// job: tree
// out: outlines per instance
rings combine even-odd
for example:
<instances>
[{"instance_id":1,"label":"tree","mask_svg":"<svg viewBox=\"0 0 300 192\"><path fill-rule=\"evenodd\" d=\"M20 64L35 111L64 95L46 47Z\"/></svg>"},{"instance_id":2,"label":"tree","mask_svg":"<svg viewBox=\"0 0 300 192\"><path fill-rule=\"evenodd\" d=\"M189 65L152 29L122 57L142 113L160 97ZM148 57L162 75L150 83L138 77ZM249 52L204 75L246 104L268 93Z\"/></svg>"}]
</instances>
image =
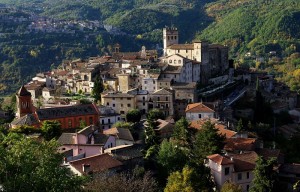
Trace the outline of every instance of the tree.
<instances>
[{"instance_id":1,"label":"tree","mask_svg":"<svg viewBox=\"0 0 300 192\"><path fill-rule=\"evenodd\" d=\"M193 168L189 167L190 166L186 166L181 170L183 171L178 171L171 173L167 180L168 180L167 184L164 190L164 192L186 192L203 191L201 192L209 191L213 191L211 187L211 185L206 185L208 184L202 181L205 180L202 175Z\"/></svg>"},{"instance_id":2,"label":"tree","mask_svg":"<svg viewBox=\"0 0 300 192\"><path fill-rule=\"evenodd\" d=\"M191 139L191 134L189 132L189 122L185 119L187 118L183 117L178 121L176 122L172 136L172 140L173 138L175 141L179 141L177 143L183 146L189 145L190 137Z\"/></svg>"},{"instance_id":3,"label":"tree","mask_svg":"<svg viewBox=\"0 0 300 192\"><path fill-rule=\"evenodd\" d=\"M196 137L194 145L194 153L195 157L194 158L199 162L203 162L203 161L206 157L206 156L217 153L220 153L222 149L224 144L225 136L218 133L218 131L215 127L210 121L206 121L203 125L201 130L196 134Z\"/></svg>"},{"instance_id":4,"label":"tree","mask_svg":"<svg viewBox=\"0 0 300 192\"><path fill-rule=\"evenodd\" d=\"M239 185L235 184L231 182L228 182L228 181L224 183L221 189L221 192L243 192L242 187Z\"/></svg>"},{"instance_id":5,"label":"tree","mask_svg":"<svg viewBox=\"0 0 300 192\"><path fill-rule=\"evenodd\" d=\"M141 112L137 109L133 109L127 112L129 113L126 114L126 118L127 122L131 122L135 123L140 121L141 117Z\"/></svg>"},{"instance_id":6,"label":"tree","mask_svg":"<svg viewBox=\"0 0 300 192\"><path fill-rule=\"evenodd\" d=\"M147 115L147 120L151 120L164 119L165 117L163 113L163 112L158 109L152 109L152 111L151 109Z\"/></svg>"},{"instance_id":7,"label":"tree","mask_svg":"<svg viewBox=\"0 0 300 192\"><path fill-rule=\"evenodd\" d=\"M96 103L101 100L101 93L102 93L104 89L101 77L98 75L95 80L94 82L94 86L92 90L92 94L91 92L93 98L94 98L95 103Z\"/></svg>"},{"instance_id":8,"label":"tree","mask_svg":"<svg viewBox=\"0 0 300 192\"><path fill-rule=\"evenodd\" d=\"M188 159L186 152L174 143L170 141L164 140L161 144L157 156L157 161L161 166L163 168L162 171L165 171L168 176L171 172L176 171L182 170L182 169L185 165L187 163Z\"/></svg>"},{"instance_id":9,"label":"tree","mask_svg":"<svg viewBox=\"0 0 300 192\"><path fill-rule=\"evenodd\" d=\"M80 122L79 128L82 129L86 127L87 125L86 121L82 120L80 120L79 124Z\"/></svg>"},{"instance_id":10,"label":"tree","mask_svg":"<svg viewBox=\"0 0 300 192\"><path fill-rule=\"evenodd\" d=\"M253 172L254 172L254 175L253 184L250 189L250 192L260 192L273 191L273 188L275 180L275 173L273 169L274 166L276 161L273 159L265 160L263 157L259 156L256 162L256 166Z\"/></svg>"},{"instance_id":11,"label":"tree","mask_svg":"<svg viewBox=\"0 0 300 192\"><path fill-rule=\"evenodd\" d=\"M188 167L184 167L182 171L182 172L177 171L170 174L169 178L168 176L168 181L166 186L164 190L164 192L192 192L197 191L193 188L191 180L192 179L193 169L192 169Z\"/></svg>"},{"instance_id":12,"label":"tree","mask_svg":"<svg viewBox=\"0 0 300 192\"><path fill-rule=\"evenodd\" d=\"M51 140L52 138L56 138L60 136L62 132L61 126L59 122L58 121L54 121L46 120L47 121L43 121L41 128L42 133L45 139L47 140Z\"/></svg>"},{"instance_id":13,"label":"tree","mask_svg":"<svg viewBox=\"0 0 300 192\"><path fill-rule=\"evenodd\" d=\"M236 129L238 133L242 131L243 129L243 122L241 118L238 122L237 127L236 125Z\"/></svg>"},{"instance_id":14,"label":"tree","mask_svg":"<svg viewBox=\"0 0 300 192\"><path fill-rule=\"evenodd\" d=\"M150 172L147 172L141 176L135 174L129 173L123 173L111 175L107 173L108 174L102 174L98 176L85 186L85 190L90 192L93 191L117 192L131 192L135 191L142 192L154 192L158 191L157 183L153 177L152 176Z\"/></svg>"},{"instance_id":15,"label":"tree","mask_svg":"<svg viewBox=\"0 0 300 192\"><path fill-rule=\"evenodd\" d=\"M14 133L10 133L7 137L1 137L0 154L0 177L1 185L5 191L80 191L83 182L83 178L71 174L69 169L61 165L62 159L62 155L57 152L58 143L54 140L42 142L28 138L22 135Z\"/></svg>"}]
</instances>

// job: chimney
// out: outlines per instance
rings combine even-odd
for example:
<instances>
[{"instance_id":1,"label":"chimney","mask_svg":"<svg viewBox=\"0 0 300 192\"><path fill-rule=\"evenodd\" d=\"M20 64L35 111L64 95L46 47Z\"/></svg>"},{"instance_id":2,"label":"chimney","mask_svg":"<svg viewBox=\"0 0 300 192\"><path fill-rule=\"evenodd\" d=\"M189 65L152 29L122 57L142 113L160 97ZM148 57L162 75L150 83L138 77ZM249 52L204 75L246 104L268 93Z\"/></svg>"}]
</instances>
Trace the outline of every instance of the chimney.
<instances>
[{"instance_id":1,"label":"chimney","mask_svg":"<svg viewBox=\"0 0 300 192\"><path fill-rule=\"evenodd\" d=\"M82 171L87 174L89 171L90 173L90 165L88 164L82 164Z\"/></svg>"}]
</instances>

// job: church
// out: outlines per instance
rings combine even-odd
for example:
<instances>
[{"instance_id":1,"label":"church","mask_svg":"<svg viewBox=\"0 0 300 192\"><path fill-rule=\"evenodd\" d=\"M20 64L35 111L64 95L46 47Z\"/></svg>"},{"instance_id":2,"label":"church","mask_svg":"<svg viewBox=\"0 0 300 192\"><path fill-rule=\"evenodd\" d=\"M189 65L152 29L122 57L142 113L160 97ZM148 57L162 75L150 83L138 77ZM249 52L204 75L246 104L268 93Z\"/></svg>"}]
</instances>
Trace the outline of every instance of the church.
<instances>
[{"instance_id":1,"label":"church","mask_svg":"<svg viewBox=\"0 0 300 192\"><path fill-rule=\"evenodd\" d=\"M17 104L17 110L16 119L11 123L11 127L13 128L24 125L32 126L38 128L40 127L43 121L49 120L58 121L61 125L61 129L68 129L77 128L80 126L80 122L84 121L87 126L92 125L99 125L99 116L100 112L95 104L83 104L71 106L59 107L50 108L38 109L33 106L31 94L23 85L18 92L16 96L17 101L16 106Z\"/></svg>"},{"instance_id":2,"label":"church","mask_svg":"<svg viewBox=\"0 0 300 192\"><path fill-rule=\"evenodd\" d=\"M163 39L164 57L168 58L173 55L179 55L187 59L200 63L201 73L201 82L205 84L209 78L223 74L229 69L228 54L228 47L223 45L215 44L210 44L206 41L195 41L189 44L179 44L179 33L177 28L171 27L167 27L163 29Z\"/></svg>"}]
</instances>

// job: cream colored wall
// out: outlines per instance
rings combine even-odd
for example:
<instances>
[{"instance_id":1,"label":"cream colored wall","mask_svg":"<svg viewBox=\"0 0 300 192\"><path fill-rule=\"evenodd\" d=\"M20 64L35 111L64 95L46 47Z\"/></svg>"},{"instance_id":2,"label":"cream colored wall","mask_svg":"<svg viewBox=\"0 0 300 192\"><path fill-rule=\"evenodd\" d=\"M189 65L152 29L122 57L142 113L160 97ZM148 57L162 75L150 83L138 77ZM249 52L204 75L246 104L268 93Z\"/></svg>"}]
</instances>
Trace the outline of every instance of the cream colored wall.
<instances>
[{"instance_id":1,"label":"cream colored wall","mask_svg":"<svg viewBox=\"0 0 300 192\"><path fill-rule=\"evenodd\" d=\"M118 113L122 114L126 114L129 110L137 108L136 107L136 101L135 97L130 97L129 101L127 98L128 97L115 97L115 99L109 97L109 98L102 97L101 100L101 104L107 106L111 107L113 109ZM109 103L109 105L106 104ZM124 111L123 112L123 113L120 112ZM129 104L130 106L127 105Z\"/></svg>"},{"instance_id":2,"label":"cream colored wall","mask_svg":"<svg viewBox=\"0 0 300 192\"><path fill-rule=\"evenodd\" d=\"M118 90L122 92L126 92L131 88L129 87L130 83L130 77L127 75L118 75L119 89L121 90Z\"/></svg>"}]
</instances>

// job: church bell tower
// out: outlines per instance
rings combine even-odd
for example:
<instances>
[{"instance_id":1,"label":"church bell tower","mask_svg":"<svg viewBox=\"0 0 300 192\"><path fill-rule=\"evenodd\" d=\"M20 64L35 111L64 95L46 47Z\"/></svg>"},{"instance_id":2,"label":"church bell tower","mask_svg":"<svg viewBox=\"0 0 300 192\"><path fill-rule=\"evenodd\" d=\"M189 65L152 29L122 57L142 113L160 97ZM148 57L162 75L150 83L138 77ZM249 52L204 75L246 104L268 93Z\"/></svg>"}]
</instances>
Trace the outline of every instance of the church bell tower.
<instances>
[{"instance_id":1,"label":"church bell tower","mask_svg":"<svg viewBox=\"0 0 300 192\"><path fill-rule=\"evenodd\" d=\"M179 41L178 40L179 36L178 31L178 29L173 27L169 28L171 27L166 27L164 28L163 29L163 40L164 52L164 56L167 56L167 47L173 44L178 44Z\"/></svg>"},{"instance_id":2,"label":"church bell tower","mask_svg":"<svg viewBox=\"0 0 300 192\"><path fill-rule=\"evenodd\" d=\"M17 117L19 118L27 114L31 114L33 111L33 107L31 97L31 93L27 91L27 90L23 85L18 92L16 96L17 104Z\"/></svg>"}]
</instances>

